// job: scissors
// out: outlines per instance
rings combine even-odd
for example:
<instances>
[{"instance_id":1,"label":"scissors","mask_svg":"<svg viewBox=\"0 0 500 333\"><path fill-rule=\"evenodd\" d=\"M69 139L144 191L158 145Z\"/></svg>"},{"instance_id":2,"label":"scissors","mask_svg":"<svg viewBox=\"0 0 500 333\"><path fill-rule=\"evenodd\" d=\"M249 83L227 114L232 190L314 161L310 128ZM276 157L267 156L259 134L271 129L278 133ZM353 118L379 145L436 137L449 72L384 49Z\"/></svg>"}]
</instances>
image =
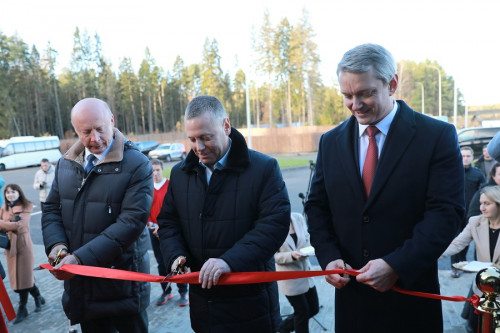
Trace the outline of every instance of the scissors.
<instances>
[{"instance_id":1,"label":"scissors","mask_svg":"<svg viewBox=\"0 0 500 333\"><path fill-rule=\"evenodd\" d=\"M57 265L60 261L62 256L62 251L65 249L60 249L57 254L55 259L54 260L51 264L53 267Z\"/></svg>"},{"instance_id":2,"label":"scissors","mask_svg":"<svg viewBox=\"0 0 500 333\"><path fill-rule=\"evenodd\" d=\"M60 249L57 254L55 259L50 265L54 267L55 266L60 262L62 255L62 251L66 249ZM35 267L34 270L42 270L44 269L39 266L37 267Z\"/></svg>"},{"instance_id":3,"label":"scissors","mask_svg":"<svg viewBox=\"0 0 500 333\"><path fill-rule=\"evenodd\" d=\"M173 276L176 275L185 274L184 267L185 269L185 262L182 262L181 258L178 259L178 264L175 270L171 271L170 273L166 275L162 282L163 283L168 279ZM164 291L166 292L171 286L172 282L170 281L169 281Z\"/></svg>"}]
</instances>

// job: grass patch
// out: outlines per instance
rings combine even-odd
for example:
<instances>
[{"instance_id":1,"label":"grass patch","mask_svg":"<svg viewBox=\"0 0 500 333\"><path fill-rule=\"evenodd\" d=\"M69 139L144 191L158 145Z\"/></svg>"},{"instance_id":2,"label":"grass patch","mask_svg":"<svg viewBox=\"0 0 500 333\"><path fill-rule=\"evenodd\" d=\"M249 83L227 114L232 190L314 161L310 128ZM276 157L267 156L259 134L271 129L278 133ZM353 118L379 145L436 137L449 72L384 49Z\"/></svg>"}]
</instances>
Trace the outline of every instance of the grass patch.
<instances>
[{"instance_id":1,"label":"grass patch","mask_svg":"<svg viewBox=\"0 0 500 333\"><path fill-rule=\"evenodd\" d=\"M171 174L172 167L166 167L168 168L164 168L163 173L164 177L166 178L170 178L170 174Z\"/></svg>"},{"instance_id":2,"label":"grass patch","mask_svg":"<svg viewBox=\"0 0 500 333\"><path fill-rule=\"evenodd\" d=\"M277 158L278 163L281 169L294 167L305 166L309 165L310 163L310 159L304 158Z\"/></svg>"}]
</instances>

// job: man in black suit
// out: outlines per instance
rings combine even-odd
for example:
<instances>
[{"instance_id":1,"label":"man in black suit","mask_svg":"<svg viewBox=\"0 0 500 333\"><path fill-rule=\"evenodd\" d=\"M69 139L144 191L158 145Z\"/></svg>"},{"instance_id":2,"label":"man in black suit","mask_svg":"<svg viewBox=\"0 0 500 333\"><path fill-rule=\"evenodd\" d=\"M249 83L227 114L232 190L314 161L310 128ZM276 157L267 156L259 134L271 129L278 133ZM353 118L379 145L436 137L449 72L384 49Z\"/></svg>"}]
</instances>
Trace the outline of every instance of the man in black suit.
<instances>
[{"instance_id":1,"label":"man in black suit","mask_svg":"<svg viewBox=\"0 0 500 333\"><path fill-rule=\"evenodd\" d=\"M451 125L414 112L407 104L393 98L398 85L397 67L392 55L380 45L364 44L351 49L342 58L337 71L345 105L352 113L352 117L322 136L310 195L306 207L312 244L320 264L326 270L345 267L358 269L362 272L355 279L337 274L327 275L326 280L336 288L336 332L443 332L440 301L403 295L391 290L394 285L410 290L438 293L437 259L455 236L464 215L464 171L455 128Z\"/></svg>"}]
</instances>

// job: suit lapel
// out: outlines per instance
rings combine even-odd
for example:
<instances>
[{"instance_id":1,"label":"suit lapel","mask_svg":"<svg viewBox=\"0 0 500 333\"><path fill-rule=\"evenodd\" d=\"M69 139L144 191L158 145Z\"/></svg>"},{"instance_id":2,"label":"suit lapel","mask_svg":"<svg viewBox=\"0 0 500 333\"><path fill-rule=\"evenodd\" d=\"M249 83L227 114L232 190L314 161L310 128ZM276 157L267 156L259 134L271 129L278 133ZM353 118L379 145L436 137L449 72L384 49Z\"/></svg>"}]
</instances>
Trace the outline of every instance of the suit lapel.
<instances>
[{"instance_id":1,"label":"suit lapel","mask_svg":"<svg viewBox=\"0 0 500 333\"><path fill-rule=\"evenodd\" d=\"M399 109L392 122L384 144L376 170L370 194L366 204L365 209L372 203L374 199L384 187L385 184L396 167L416 133L416 126L413 111L404 102L400 101L399 104Z\"/></svg>"},{"instance_id":2,"label":"suit lapel","mask_svg":"<svg viewBox=\"0 0 500 333\"><path fill-rule=\"evenodd\" d=\"M337 157L343 167L345 176L351 184L355 193L359 193L364 199L364 188L361 179L361 175L359 169L359 146L358 123L352 115L345 128L337 139L337 143L336 148L338 152Z\"/></svg>"}]
</instances>

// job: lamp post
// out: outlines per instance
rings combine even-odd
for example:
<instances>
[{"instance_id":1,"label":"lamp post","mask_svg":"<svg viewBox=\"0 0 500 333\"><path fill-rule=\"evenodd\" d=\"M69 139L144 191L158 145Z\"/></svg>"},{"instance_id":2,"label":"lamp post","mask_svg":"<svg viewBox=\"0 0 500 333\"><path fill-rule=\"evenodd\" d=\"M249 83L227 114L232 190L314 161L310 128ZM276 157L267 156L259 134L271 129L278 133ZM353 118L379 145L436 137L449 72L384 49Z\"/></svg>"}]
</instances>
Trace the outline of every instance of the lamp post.
<instances>
[{"instance_id":1,"label":"lamp post","mask_svg":"<svg viewBox=\"0 0 500 333\"><path fill-rule=\"evenodd\" d=\"M421 98L422 110L422 114L425 114L425 110L424 97L424 87L423 83L419 82L415 82L421 86Z\"/></svg>"},{"instance_id":2,"label":"lamp post","mask_svg":"<svg viewBox=\"0 0 500 333\"><path fill-rule=\"evenodd\" d=\"M441 73L440 69L436 66L430 65L430 66L438 71L438 89L439 107L439 115L441 118L442 114L442 110L441 93Z\"/></svg>"}]
</instances>

